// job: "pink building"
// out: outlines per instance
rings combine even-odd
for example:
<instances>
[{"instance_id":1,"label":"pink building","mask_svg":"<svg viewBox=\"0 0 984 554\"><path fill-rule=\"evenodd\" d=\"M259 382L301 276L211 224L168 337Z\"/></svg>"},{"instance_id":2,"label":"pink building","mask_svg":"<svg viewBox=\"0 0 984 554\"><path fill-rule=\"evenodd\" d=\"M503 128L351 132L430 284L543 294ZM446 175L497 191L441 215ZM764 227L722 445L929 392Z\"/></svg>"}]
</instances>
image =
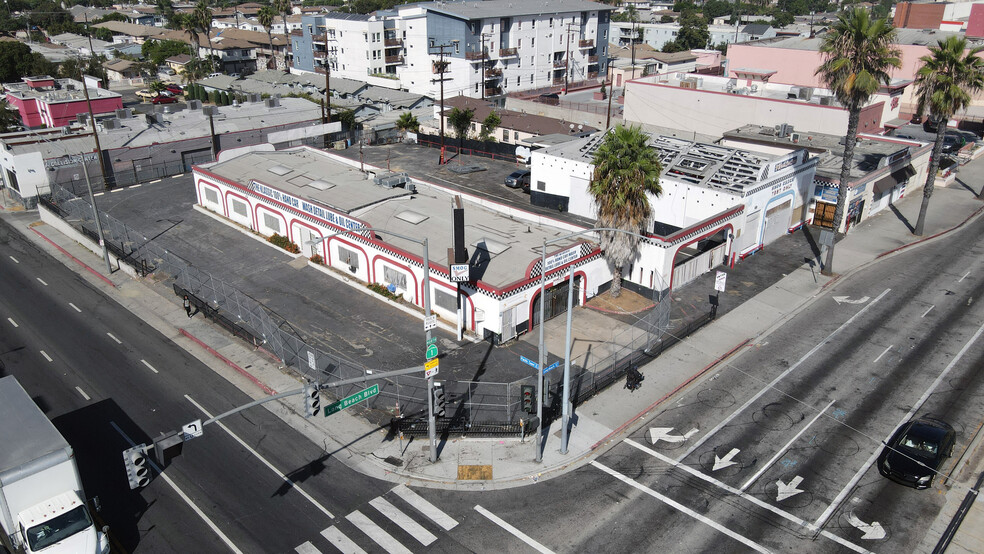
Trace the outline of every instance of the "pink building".
<instances>
[{"instance_id":1,"label":"pink building","mask_svg":"<svg viewBox=\"0 0 984 554\"><path fill-rule=\"evenodd\" d=\"M815 73L822 62L822 55L819 50L822 38L793 37L769 39L729 45L726 64L729 76L740 77L739 70L746 68L771 71L770 83L817 87L823 86ZM913 80L920 63L919 58L929 53L928 47L956 33L936 30L899 28L897 42L901 52L901 67L891 73L894 80ZM901 110L904 115L911 115L915 110L915 87L907 87L901 98ZM984 94L977 94L973 104L984 104ZM972 41L967 46L972 47L984 45L984 41Z\"/></svg>"},{"instance_id":2,"label":"pink building","mask_svg":"<svg viewBox=\"0 0 984 554\"><path fill-rule=\"evenodd\" d=\"M22 83L8 83L3 85L8 103L17 109L25 128L55 128L67 125L76 120L77 114L89 112L81 82L73 79L58 79L48 76L25 77ZM93 114L110 113L123 108L121 94L90 86L88 90Z\"/></svg>"}]
</instances>

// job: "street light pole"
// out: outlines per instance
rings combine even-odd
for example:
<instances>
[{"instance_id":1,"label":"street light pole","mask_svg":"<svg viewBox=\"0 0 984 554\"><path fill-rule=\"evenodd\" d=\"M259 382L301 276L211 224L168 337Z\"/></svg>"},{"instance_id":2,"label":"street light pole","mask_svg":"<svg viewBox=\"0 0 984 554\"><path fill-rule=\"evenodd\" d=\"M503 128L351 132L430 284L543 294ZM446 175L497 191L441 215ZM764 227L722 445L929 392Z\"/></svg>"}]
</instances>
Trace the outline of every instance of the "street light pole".
<instances>
[{"instance_id":1,"label":"street light pole","mask_svg":"<svg viewBox=\"0 0 984 554\"><path fill-rule=\"evenodd\" d=\"M108 273L112 275L112 268L98 213L91 183L83 153L81 157L81 163L87 187L90 202L92 206L93 214L95 221L96 230L102 250Z\"/></svg>"},{"instance_id":2,"label":"street light pole","mask_svg":"<svg viewBox=\"0 0 984 554\"><path fill-rule=\"evenodd\" d=\"M543 389L544 380L543 375L543 367L545 367L544 328L545 309L544 305L545 301L544 295L545 291L545 285L546 239L543 239L541 260L540 293L539 299L540 303L539 316L539 337L537 391L538 396L537 409L537 431L535 443L535 462L542 462L542 451L543 413L543 400L545 392Z\"/></svg>"},{"instance_id":3,"label":"street light pole","mask_svg":"<svg viewBox=\"0 0 984 554\"><path fill-rule=\"evenodd\" d=\"M562 435L561 454L568 454L569 427L571 411L569 390L572 341L572 321L574 278L574 267L571 265L569 279L566 324L565 354L564 375L563 379L564 385L562 403Z\"/></svg>"}]
</instances>

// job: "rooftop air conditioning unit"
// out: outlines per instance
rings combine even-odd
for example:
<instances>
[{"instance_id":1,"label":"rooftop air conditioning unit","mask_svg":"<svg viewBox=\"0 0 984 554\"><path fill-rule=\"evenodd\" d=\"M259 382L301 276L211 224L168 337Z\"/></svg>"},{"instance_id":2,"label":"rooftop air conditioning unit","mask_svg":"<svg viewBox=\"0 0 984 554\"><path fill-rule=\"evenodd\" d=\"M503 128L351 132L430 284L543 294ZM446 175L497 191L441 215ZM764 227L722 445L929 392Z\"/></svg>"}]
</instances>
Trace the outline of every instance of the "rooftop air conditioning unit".
<instances>
[{"instance_id":1,"label":"rooftop air conditioning unit","mask_svg":"<svg viewBox=\"0 0 984 554\"><path fill-rule=\"evenodd\" d=\"M280 105L280 98L278 97L272 97L267 99L266 98L265 104L267 108L272 108L279 107Z\"/></svg>"},{"instance_id":2,"label":"rooftop air conditioning unit","mask_svg":"<svg viewBox=\"0 0 984 554\"><path fill-rule=\"evenodd\" d=\"M799 142L801 136L800 133L791 133L790 136L791 141L795 143Z\"/></svg>"},{"instance_id":3,"label":"rooftop air conditioning unit","mask_svg":"<svg viewBox=\"0 0 984 554\"><path fill-rule=\"evenodd\" d=\"M812 97L814 90L812 87L801 87L798 92L798 98L805 101L809 101Z\"/></svg>"},{"instance_id":4,"label":"rooftop air conditioning unit","mask_svg":"<svg viewBox=\"0 0 984 554\"><path fill-rule=\"evenodd\" d=\"M789 89L789 90L787 94L787 99L795 99L799 98L800 91L800 87L794 86Z\"/></svg>"},{"instance_id":5,"label":"rooftop air conditioning unit","mask_svg":"<svg viewBox=\"0 0 984 554\"><path fill-rule=\"evenodd\" d=\"M194 99L196 100L190 100L188 103L188 109L194 111L194 110L198 110L202 108L202 105L201 100Z\"/></svg>"},{"instance_id":6,"label":"rooftop air conditioning unit","mask_svg":"<svg viewBox=\"0 0 984 554\"><path fill-rule=\"evenodd\" d=\"M115 110L115 116L120 119L124 119L128 117L127 110L123 109L119 109Z\"/></svg>"},{"instance_id":7,"label":"rooftop air conditioning unit","mask_svg":"<svg viewBox=\"0 0 984 554\"><path fill-rule=\"evenodd\" d=\"M218 115L218 110L216 106L203 106L202 111L203 115L208 116L214 116Z\"/></svg>"},{"instance_id":8,"label":"rooftop air conditioning unit","mask_svg":"<svg viewBox=\"0 0 984 554\"><path fill-rule=\"evenodd\" d=\"M88 114L86 113L78 113L76 117L79 124L84 126L87 125L88 121Z\"/></svg>"},{"instance_id":9,"label":"rooftop air conditioning unit","mask_svg":"<svg viewBox=\"0 0 984 554\"><path fill-rule=\"evenodd\" d=\"M777 137L781 137L783 132L784 126L783 124L776 124L774 127L774 135Z\"/></svg>"},{"instance_id":10,"label":"rooftop air conditioning unit","mask_svg":"<svg viewBox=\"0 0 984 554\"><path fill-rule=\"evenodd\" d=\"M833 104L833 97L831 96L821 96L823 97L819 97L819 104L825 106L832 106Z\"/></svg>"},{"instance_id":11,"label":"rooftop air conditioning unit","mask_svg":"<svg viewBox=\"0 0 984 554\"><path fill-rule=\"evenodd\" d=\"M103 128L104 130L108 130L120 128L120 123L118 119L112 118L111 119L107 119L102 122Z\"/></svg>"},{"instance_id":12,"label":"rooftop air conditioning unit","mask_svg":"<svg viewBox=\"0 0 984 554\"><path fill-rule=\"evenodd\" d=\"M262 101L262 95L259 93L248 93L247 98L248 102L253 103L258 103Z\"/></svg>"}]
</instances>

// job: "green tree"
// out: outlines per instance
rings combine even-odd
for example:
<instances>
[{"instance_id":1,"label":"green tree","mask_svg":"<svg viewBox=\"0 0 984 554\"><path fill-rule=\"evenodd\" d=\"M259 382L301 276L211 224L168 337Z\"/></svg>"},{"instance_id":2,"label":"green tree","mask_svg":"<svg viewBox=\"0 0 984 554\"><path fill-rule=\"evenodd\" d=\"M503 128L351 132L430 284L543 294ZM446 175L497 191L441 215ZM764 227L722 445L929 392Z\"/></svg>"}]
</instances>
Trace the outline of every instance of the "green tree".
<instances>
[{"instance_id":1,"label":"green tree","mask_svg":"<svg viewBox=\"0 0 984 554\"><path fill-rule=\"evenodd\" d=\"M166 27L173 29L174 21L173 22L175 11L171 0L155 0L156 13L163 20Z\"/></svg>"},{"instance_id":2,"label":"green tree","mask_svg":"<svg viewBox=\"0 0 984 554\"><path fill-rule=\"evenodd\" d=\"M419 123L416 117L411 112L407 111L400 115L395 124L396 128L404 132L416 132L419 128Z\"/></svg>"},{"instance_id":3,"label":"green tree","mask_svg":"<svg viewBox=\"0 0 984 554\"><path fill-rule=\"evenodd\" d=\"M162 82L158 80L154 80L149 86L149 90L157 95L155 96L160 96L163 91L165 91L167 86Z\"/></svg>"},{"instance_id":4,"label":"green tree","mask_svg":"<svg viewBox=\"0 0 984 554\"><path fill-rule=\"evenodd\" d=\"M640 234L651 218L651 209L648 195L661 196L662 190L659 181L662 168L657 151L648 144L649 136L638 127L627 127L618 125L607 133L593 156L594 171L589 190L595 200L598 213L596 227L601 228L615 228L626 232L600 231L601 247L606 259L612 268L613 278L610 294L615 298L621 294L622 267L635 256L640 237L626 233Z\"/></svg>"},{"instance_id":5,"label":"green tree","mask_svg":"<svg viewBox=\"0 0 984 554\"><path fill-rule=\"evenodd\" d=\"M205 35L208 42L211 58L209 64L211 71L215 71L214 61L215 57L215 53L211 38L211 30L213 17L213 13L208 3L208 0L198 0L193 13L193 17L198 27Z\"/></svg>"},{"instance_id":6,"label":"green tree","mask_svg":"<svg viewBox=\"0 0 984 554\"><path fill-rule=\"evenodd\" d=\"M690 10L685 12L681 15L679 20L680 26L675 42L680 46L681 50L701 49L706 47L710 39L710 35L707 23L703 16L694 11Z\"/></svg>"},{"instance_id":7,"label":"green tree","mask_svg":"<svg viewBox=\"0 0 984 554\"><path fill-rule=\"evenodd\" d=\"M667 15L662 15L660 18L660 23L672 23L675 19L671 16Z\"/></svg>"},{"instance_id":8,"label":"green tree","mask_svg":"<svg viewBox=\"0 0 984 554\"><path fill-rule=\"evenodd\" d=\"M198 23L193 14L185 13L177 13L175 16L177 25L182 30L192 43L192 58L199 58L200 45L199 28Z\"/></svg>"},{"instance_id":9,"label":"green tree","mask_svg":"<svg viewBox=\"0 0 984 554\"><path fill-rule=\"evenodd\" d=\"M456 107L451 110L447 117L449 126L455 131L456 136L459 140L459 146L463 144L463 140L467 137L468 130L474 117L474 109L468 109L462 110Z\"/></svg>"},{"instance_id":10,"label":"green tree","mask_svg":"<svg viewBox=\"0 0 984 554\"><path fill-rule=\"evenodd\" d=\"M343 126L343 129L354 129L356 126L356 118L354 110L344 110L334 114L335 120L341 122Z\"/></svg>"},{"instance_id":11,"label":"green tree","mask_svg":"<svg viewBox=\"0 0 984 554\"><path fill-rule=\"evenodd\" d=\"M194 83L205 77L209 72L208 62L199 58L193 58L185 65L181 75L183 82L188 83Z\"/></svg>"},{"instance_id":12,"label":"green tree","mask_svg":"<svg viewBox=\"0 0 984 554\"><path fill-rule=\"evenodd\" d=\"M971 103L972 95L984 88L984 61L979 56L984 47L978 47L968 50L966 40L963 36L953 35L929 47L929 54L920 57L921 65L916 74L917 115L921 115L926 112L937 121L937 129L922 200L914 232L918 237L923 234L926 217L942 152L943 142L948 122L956 112L967 107ZM984 199L984 188L978 198Z\"/></svg>"},{"instance_id":13,"label":"green tree","mask_svg":"<svg viewBox=\"0 0 984 554\"><path fill-rule=\"evenodd\" d=\"M483 121L481 125L480 139L484 141L489 141L493 142L496 140L493 133L501 125L501 118L494 109L489 114Z\"/></svg>"},{"instance_id":14,"label":"green tree","mask_svg":"<svg viewBox=\"0 0 984 554\"><path fill-rule=\"evenodd\" d=\"M19 128L23 125L18 112L16 109L11 108L5 99L0 99L0 133L7 133Z\"/></svg>"},{"instance_id":15,"label":"green tree","mask_svg":"<svg viewBox=\"0 0 984 554\"><path fill-rule=\"evenodd\" d=\"M31 51L30 47L26 44L14 41L0 41L0 83L15 82L20 81L22 77L34 75L55 75L57 71L57 66L46 59L40 54Z\"/></svg>"},{"instance_id":16,"label":"green tree","mask_svg":"<svg viewBox=\"0 0 984 554\"><path fill-rule=\"evenodd\" d=\"M220 104L224 106L230 105L230 99L229 95L227 91L222 91L220 97Z\"/></svg>"},{"instance_id":17,"label":"green tree","mask_svg":"<svg viewBox=\"0 0 984 554\"><path fill-rule=\"evenodd\" d=\"M290 44L289 31L287 22L287 18L292 12L292 5L290 0L273 0L272 6L276 13L281 16L284 28L284 38L287 43ZM290 71L287 58L287 50L285 50L284 57L284 69L287 74Z\"/></svg>"},{"instance_id":18,"label":"green tree","mask_svg":"<svg viewBox=\"0 0 984 554\"><path fill-rule=\"evenodd\" d=\"M860 8L851 8L839 14L838 20L824 36L820 49L824 60L815 72L849 114L844 153L834 217L834 231L839 232L849 191L850 176L861 110L883 83L888 84L891 78L889 72L893 68L900 67L900 48L894 43L896 32L886 19L872 20L867 10ZM829 275L833 273L833 261L834 245L828 247L823 273Z\"/></svg>"},{"instance_id":19,"label":"green tree","mask_svg":"<svg viewBox=\"0 0 984 554\"><path fill-rule=\"evenodd\" d=\"M276 10L271 5L266 5L259 10L257 16L259 23L265 28L268 35L271 57L275 61L275 56L272 39L272 26L277 14ZM269 63L266 68L269 69Z\"/></svg>"},{"instance_id":20,"label":"green tree","mask_svg":"<svg viewBox=\"0 0 984 554\"><path fill-rule=\"evenodd\" d=\"M154 40L148 40L141 47L141 51L144 57L150 60L156 66L162 65L167 58L181 54L191 54L191 50L188 44L184 42L176 40L164 40L160 41Z\"/></svg>"}]
</instances>

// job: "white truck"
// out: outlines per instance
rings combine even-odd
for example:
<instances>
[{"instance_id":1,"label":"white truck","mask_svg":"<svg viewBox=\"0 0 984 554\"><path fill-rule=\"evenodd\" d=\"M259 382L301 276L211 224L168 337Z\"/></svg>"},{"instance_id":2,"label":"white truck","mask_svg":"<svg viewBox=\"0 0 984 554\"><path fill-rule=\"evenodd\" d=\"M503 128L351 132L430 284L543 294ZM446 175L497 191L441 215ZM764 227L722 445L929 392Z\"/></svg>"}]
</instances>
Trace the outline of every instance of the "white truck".
<instances>
[{"instance_id":1,"label":"white truck","mask_svg":"<svg viewBox=\"0 0 984 554\"><path fill-rule=\"evenodd\" d=\"M108 537L97 529L88 510L72 447L68 443L13 376L0 377L0 525L3 531L0 541L10 552L57 554L67 553L104 554L109 552Z\"/></svg>"}]
</instances>

